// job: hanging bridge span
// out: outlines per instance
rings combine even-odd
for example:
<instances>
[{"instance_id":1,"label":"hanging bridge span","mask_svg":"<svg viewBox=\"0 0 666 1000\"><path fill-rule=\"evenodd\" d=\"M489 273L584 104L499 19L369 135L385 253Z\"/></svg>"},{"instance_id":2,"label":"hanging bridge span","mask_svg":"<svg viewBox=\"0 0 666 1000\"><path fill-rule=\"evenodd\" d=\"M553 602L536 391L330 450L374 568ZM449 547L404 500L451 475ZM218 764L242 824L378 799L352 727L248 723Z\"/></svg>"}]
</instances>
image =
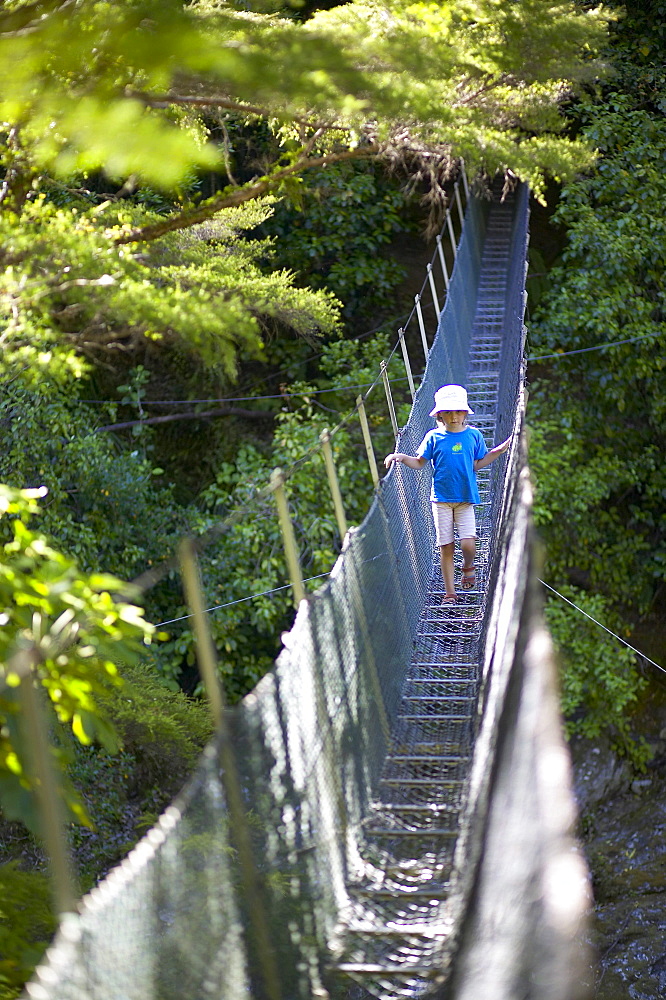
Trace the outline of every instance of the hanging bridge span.
<instances>
[{"instance_id":1,"label":"hanging bridge span","mask_svg":"<svg viewBox=\"0 0 666 1000\"><path fill-rule=\"evenodd\" d=\"M551 648L540 617L524 431L525 274L528 233L528 191L521 185L505 196L470 197L440 323L398 448L412 454L432 422L428 415L435 389L449 381L467 385L476 423L490 443L513 437L510 452L481 472L476 587L445 606L430 510L428 474L395 465L379 484L364 523L346 533L341 553L325 585L301 602L276 664L239 706L225 713L225 726L205 752L187 787L128 857L81 902L78 912L64 917L54 943L26 989L31 1000L265 1000L428 997L461 1000L572 1000L585 994L586 960L579 926L587 904L586 871L570 834L574 817L566 751L560 732Z\"/></svg>"}]
</instances>

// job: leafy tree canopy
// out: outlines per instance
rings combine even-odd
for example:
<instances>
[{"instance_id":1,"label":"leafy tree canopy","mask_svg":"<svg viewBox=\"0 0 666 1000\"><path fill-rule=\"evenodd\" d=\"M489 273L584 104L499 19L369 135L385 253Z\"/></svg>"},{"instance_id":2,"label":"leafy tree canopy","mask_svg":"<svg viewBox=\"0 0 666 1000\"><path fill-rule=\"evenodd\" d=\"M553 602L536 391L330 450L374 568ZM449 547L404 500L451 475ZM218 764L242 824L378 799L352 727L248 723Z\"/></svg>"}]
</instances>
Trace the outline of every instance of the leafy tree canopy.
<instances>
[{"instance_id":1,"label":"leafy tree canopy","mask_svg":"<svg viewBox=\"0 0 666 1000\"><path fill-rule=\"evenodd\" d=\"M576 161L588 156L581 144L536 135L559 129L558 101L574 82L592 78L598 68L592 57L603 36L605 17L601 9L579 10L574 4L539 0L504 5L496 0L460 0L438 3L372 2L348 4L318 13L302 25L289 18L248 13L216 0L202 0L186 7L178 0L134 0L122 3L18 0L5 6L0 23L0 61L3 67L0 109L13 132L16 169L23 158L66 177L77 171L103 168L109 176L122 179L137 172L145 182L172 189L193 167L208 168L221 165L221 152L208 142L192 110L204 106L272 117L291 127L287 146L297 160L310 153L325 135L348 150L363 142L375 149L430 147L465 157L476 170L510 168L540 189L543 170L569 175Z\"/></svg>"},{"instance_id":2,"label":"leafy tree canopy","mask_svg":"<svg viewBox=\"0 0 666 1000\"><path fill-rule=\"evenodd\" d=\"M0 215L0 237L9 263L1 284L7 315L5 363L31 364L36 379L45 365L53 376L54 351L64 373L81 374L75 359L83 355L95 362L107 362L114 351L128 353L144 340L181 344L203 364L230 375L235 374L237 353L261 355L263 331L272 323L281 322L305 337L338 329L337 307L331 295L295 287L291 274L281 269L268 274L262 266L272 255L270 242L242 239L243 233L261 223L272 211L269 205L256 203L229 210L202 224L166 236L139 254L115 243L113 236L139 217L145 219L149 213L135 206L75 204L60 208L41 195L23 205L20 226L11 214Z\"/></svg>"},{"instance_id":3,"label":"leafy tree canopy","mask_svg":"<svg viewBox=\"0 0 666 1000\"><path fill-rule=\"evenodd\" d=\"M215 0L125 0L121 3L92 0L12 0L0 12L0 259L5 267L0 302L4 323L4 363L61 365L66 376L82 354L106 365L145 342L180 343L206 366L234 377L238 355L260 357L267 329L287 326L306 336L337 330L337 304L329 293L296 288L291 274L279 270L267 275L271 246L242 237L272 210L267 203L249 208L245 205L271 192L295 192L303 170L369 155L405 165L414 179L427 175L434 201L463 156L472 174L510 171L542 192L545 175L568 177L592 157L588 145L561 135L560 101L600 71L594 54L604 36L606 17L601 8L582 12L574 4L540 0L505 5L497 0L457 0L443 3L367 2L321 11L302 24L290 16L248 12ZM272 136L249 180L235 182L231 136L239 122L268 129ZM222 188L210 197L201 197L201 176L217 170Z\"/></svg>"},{"instance_id":4,"label":"leafy tree canopy","mask_svg":"<svg viewBox=\"0 0 666 1000\"><path fill-rule=\"evenodd\" d=\"M604 36L606 17L602 9L579 10L574 4L540 0L505 5L497 0L458 0L433 4L392 0L344 5L300 23L290 16L251 12L214 0L184 5L178 0L11 0L0 10L0 260L4 266L0 303L3 326L3 363L62 369L63 377L81 374L81 355L105 366L146 343L179 344L205 366L233 378L239 357L261 357L267 329L289 327L305 337L338 329L338 306L329 292L296 288L291 274L279 269L269 274L271 245L245 237L271 210L270 205L246 206L271 192L294 193L304 170L368 155L404 165L414 180L427 176L432 199L442 199L442 185L464 157L472 174L506 171L529 181L538 195L547 175L567 177L591 160L590 146L561 134L560 103L573 89L599 73L595 53ZM247 180L236 182L232 139L239 124L268 129L261 158ZM221 190L206 199L201 194L201 177L216 170Z\"/></svg>"}]
</instances>

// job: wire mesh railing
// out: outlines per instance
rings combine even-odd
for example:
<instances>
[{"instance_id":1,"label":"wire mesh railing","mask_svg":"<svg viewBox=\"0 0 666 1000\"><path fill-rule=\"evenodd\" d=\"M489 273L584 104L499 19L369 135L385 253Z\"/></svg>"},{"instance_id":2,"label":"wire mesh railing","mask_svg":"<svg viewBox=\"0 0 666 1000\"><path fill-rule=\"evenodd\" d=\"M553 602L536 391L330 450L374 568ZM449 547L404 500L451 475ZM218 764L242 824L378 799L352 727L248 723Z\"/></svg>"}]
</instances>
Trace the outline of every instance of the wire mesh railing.
<instances>
[{"instance_id":1,"label":"wire mesh railing","mask_svg":"<svg viewBox=\"0 0 666 1000\"><path fill-rule=\"evenodd\" d=\"M394 863L398 879L437 860L437 849L427 847L424 855L410 847L399 860L371 833L380 783L393 781L386 762L419 753L440 734L434 709L442 636L472 644L457 652L462 667L479 663L472 694L458 689L451 716L462 715L469 737L474 733L479 679L483 705L504 612L496 612L517 596L505 587L501 569L511 549L520 449L514 448L502 476L499 463L485 478L487 588L465 603L461 615L445 619L437 608L437 632L423 633L423 611L439 584L434 573L428 474L387 475L360 527L346 532L343 549L324 587L300 602L293 626L275 666L235 710L224 712L225 726L182 794L119 868L81 902L79 913L65 918L53 947L26 990L32 1000L81 1000L102 995L132 1000L170 997L280 997L343 995L349 915L358 930L360 880L371 867L382 872L383 889L363 905L364 939L389 939L390 948L373 952L387 969L396 965L394 936L405 933L405 919L392 921L378 902ZM495 204L472 198L427 367L417 390L400 448L413 452L428 426L433 391L444 382L464 382L473 374L481 401L479 410L503 436L520 429L527 191L521 187L502 210L496 236L508 259L500 286L483 261L487 224ZM456 787L456 812L462 810L462 833L447 839L452 896L407 916L431 945L424 953L435 980L450 961L446 943L455 940L452 914L461 925L469 895L465 874L472 841L463 824L482 820L481 795ZM364 988L380 996L412 995L433 985L429 973L404 978L397 969L398 986L361 979ZM404 694L415 645L431 673L421 674L417 719L404 718ZM393 816L428 808L431 800L393 801ZM491 360L484 322L492 322L502 353ZM412 844L423 838L423 825L398 821ZM455 781L436 754L440 786L449 792ZM427 840L445 804L428 815ZM501 309L483 318L485 304L501 301ZM240 815L230 799L232 785L240 798ZM419 298L410 318L419 323Z\"/></svg>"},{"instance_id":2,"label":"wire mesh railing","mask_svg":"<svg viewBox=\"0 0 666 1000\"><path fill-rule=\"evenodd\" d=\"M474 740L483 664L483 639L492 606L499 539L503 537L518 466L519 449L514 445L509 466L499 463L480 473L476 587L458 595L457 605L443 607L438 555L431 563L425 601L422 605L387 756L364 831L363 864L348 887L352 901L343 931L342 957L336 967L356 981L366 992L383 999L419 996L436 989L447 961L446 943L453 938L452 914L461 912L461 873L470 871L467 854L460 863L461 830L466 812L475 752ZM523 295L510 266L514 253L525 257L527 211L526 192L520 191L501 204L497 198L483 221L484 235L474 260L478 287L465 290L475 306L464 321L467 365L460 380L466 382L475 411L473 422L488 435L498 435L496 417L508 394L512 406L510 426L500 424L502 436L519 440L522 405ZM414 544L415 514L409 500L417 473L398 466L394 475L408 498L403 515L410 527L396 546L397 553ZM506 383L500 377L501 356L517 356ZM421 516L422 531L428 531L429 511Z\"/></svg>"}]
</instances>

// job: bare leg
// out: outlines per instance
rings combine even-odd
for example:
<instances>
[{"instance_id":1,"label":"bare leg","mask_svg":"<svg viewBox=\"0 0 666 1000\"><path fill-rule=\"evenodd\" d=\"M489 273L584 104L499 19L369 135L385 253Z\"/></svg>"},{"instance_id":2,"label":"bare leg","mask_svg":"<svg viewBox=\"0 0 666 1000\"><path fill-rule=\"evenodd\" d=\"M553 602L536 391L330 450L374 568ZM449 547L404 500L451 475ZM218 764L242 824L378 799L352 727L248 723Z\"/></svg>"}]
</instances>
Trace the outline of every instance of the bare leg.
<instances>
[{"instance_id":1,"label":"bare leg","mask_svg":"<svg viewBox=\"0 0 666 1000\"><path fill-rule=\"evenodd\" d=\"M451 596L455 596L454 570L454 543L451 543L440 546L440 561L442 576L444 582L446 595Z\"/></svg>"},{"instance_id":2,"label":"bare leg","mask_svg":"<svg viewBox=\"0 0 666 1000\"><path fill-rule=\"evenodd\" d=\"M472 585L468 589L474 586L475 582L475 574L473 570L476 551L476 537L460 538L460 544L463 556L463 581L467 578L467 582Z\"/></svg>"}]
</instances>

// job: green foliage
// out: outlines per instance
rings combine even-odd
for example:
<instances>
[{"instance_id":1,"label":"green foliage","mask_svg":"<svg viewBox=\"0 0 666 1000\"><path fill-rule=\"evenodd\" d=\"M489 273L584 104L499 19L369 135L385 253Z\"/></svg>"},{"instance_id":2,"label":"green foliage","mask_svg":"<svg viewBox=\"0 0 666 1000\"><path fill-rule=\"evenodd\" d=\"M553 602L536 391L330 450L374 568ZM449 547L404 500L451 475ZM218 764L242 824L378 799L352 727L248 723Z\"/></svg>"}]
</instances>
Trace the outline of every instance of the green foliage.
<instances>
[{"instance_id":1,"label":"green foliage","mask_svg":"<svg viewBox=\"0 0 666 1000\"><path fill-rule=\"evenodd\" d=\"M556 417L541 402L541 394L547 390L544 383L534 385L536 399L531 417L531 464L536 480L535 519L546 542L548 580L555 586L565 580L604 595L618 608L649 607L654 594L654 576L661 571L651 544L655 523L640 501L646 479L660 471L659 451L651 445L624 456L600 434L580 435L580 411L561 405Z\"/></svg>"},{"instance_id":2,"label":"green foliage","mask_svg":"<svg viewBox=\"0 0 666 1000\"><path fill-rule=\"evenodd\" d=\"M48 488L48 500L39 518L44 532L57 540L57 545L89 572L100 565L121 578L131 578L171 547L173 537L187 531L188 515L173 499L173 488L159 485L162 472L151 459L150 435L144 435L127 450L109 434L96 433L96 427L114 414L113 404L101 407L79 401L78 393L92 394L90 383L80 381L78 392L51 377L48 366L37 381L35 370L20 373L5 387L0 404L4 446L0 455L0 478L15 485Z\"/></svg>"},{"instance_id":3,"label":"green foliage","mask_svg":"<svg viewBox=\"0 0 666 1000\"><path fill-rule=\"evenodd\" d=\"M160 797L160 803L153 802L152 807L159 811L180 789L192 772L202 750L213 734L210 713L206 702L190 699L167 689L145 663L122 669L124 685L119 689L107 689L101 701L113 722L125 751L133 754L136 762L133 777L138 789L149 790Z\"/></svg>"},{"instance_id":4,"label":"green foliage","mask_svg":"<svg viewBox=\"0 0 666 1000\"><path fill-rule=\"evenodd\" d=\"M67 776L83 801L92 826L72 826L69 832L79 885L86 892L113 866L118 864L185 784L213 730L207 705L167 690L145 666L121 667L123 685L103 689L98 698L99 705L114 728L123 750L112 754L102 747L73 742ZM0 999L9 1000L20 993L56 929L56 921L51 909L51 886L46 872L21 870L15 861L0 866Z\"/></svg>"},{"instance_id":5,"label":"green foliage","mask_svg":"<svg viewBox=\"0 0 666 1000\"><path fill-rule=\"evenodd\" d=\"M535 346L569 350L585 348L612 341L639 338L645 339L567 364L566 372L598 377L605 396L623 415L633 407L637 384L645 391L641 418L663 422L665 403L659 388L664 362L659 348L663 343L666 300L662 278L666 245L666 224L664 217L666 186L662 168L666 144L666 124L646 111L632 109L629 96L612 95L610 104L586 112L594 118L585 131L605 153L597 172L566 187L553 221L567 227L569 244L551 278L556 287L553 298L544 306L535 330Z\"/></svg>"},{"instance_id":6,"label":"green foliage","mask_svg":"<svg viewBox=\"0 0 666 1000\"><path fill-rule=\"evenodd\" d=\"M182 345L200 364L234 376L238 351L250 356L262 355L262 330L278 321L310 339L322 330L330 333L337 328L337 304L331 294L297 288L286 269L264 273L273 253L270 241L248 241L242 234L272 213L269 204L254 205L219 213L215 220L181 233L168 234L148 251L119 244L116 238L132 225L159 217L147 210L124 204L91 205L83 200L66 207L56 207L41 196L23 206L20 217L0 213L0 245L10 263L0 284L0 305L6 322L4 362L50 369L55 352L66 371L67 349L91 358L110 357L120 347L137 351L141 344Z\"/></svg>"},{"instance_id":7,"label":"green foliage","mask_svg":"<svg viewBox=\"0 0 666 1000\"><path fill-rule=\"evenodd\" d=\"M284 201L277 206L274 216L266 223L266 231L278 236L280 260L305 277L312 288L328 288L344 305L343 316L369 320L385 310L392 293L404 274L404 269L396 262L382 255L382 251L405 226L404 217L405 195L376 170L360 170L357 165L346 164L329 167L307 178L299 192L299 204L296 208Z\"/></svg>"},{"instance_id":8,"label":"green foliage","mask_svg":"<svg viewBox=\"0 0 666 1000\"><path fill-rule=\"evenodd\" d=\"M70 780L80 793L92 822L92 828L77 827L70 832L80 882L87 889L127 853L180 791L192 773L204 747L213 734L208 704L168 690L146 664L135 667L121 667L123 687L106 690L100 699L101 706L116 730L122 751L113 755L101 747L76 745L69 771Z\"/></svg>"},{"instance_id":9,"label":"green foliage","mask_svg":"<svg viewBox=\"0 0 666 1000\"><path fill-rule=\"evenodd\" d=\"M271 666L279 649L279 633L289 627L293 607L275 505L272 497L258 503L256 494L266 487L272 466L289 465L317 443L318 433L328 421L322 416L316 416L307 402L297 413L283 414L270 455L252 445L242 446L234 464L224 462L214 482L202 495L201 502L206 513L201 525L207 525L211 516L222 517L238 506L247 507L247 516L203 556L202 563L208 606L227 605L211 613L210 622L228 698L233 701L246 694ZM321 459L317 457L304 464L289 478L286 488L295 523L304 577L326 574L334 563L339 542L332 504L323 493ZM189 664L194 662L193 634L188 629L172 642L178 666L184 654ZM334 457L338 460L349 436L343 432L333 438ZM367 483L361 503L367 502ZM250 595L259 595L250 601L244 600Z\"/></svg>"},{"instance_id":10,"label":"green foliage","mask_svg":"<svg viewBox=\"0 0 666 1000\"><path fill-rule=\"evenodd\" d=\"M666 72L662 42L666 28L663 3L642 0L630 8L614 29L610 51L615 71L607 88L586 98L573 109L582 135L601 152L595 169L565 186L553 222L566 228L567 246L549 277L549 290L539 302L530 333L533 354L563 354L540 365L530 397L531 457L537 484L536 514L547 549L546 580L622 636L631 633L626 624L643 615L658 615L666 573L666 535L663 508L666 485L663 456L666 446L666 398L662 384L666 359L666 186L663 170L666 142L663 108L666 95ZM573 712L576 727L591 736L612 725L618 742L640 762L643 749L630 747L628 720L641 685L630 655L570 608L549 606L549 617L564 654L565 708Z\"/></svg>"},{"instance_id":11,"label":"green foliage","mask_svg":"<svg viewBox=\"0 0 666 1000\"><path fill-rule=\"evenodd\" d=\"M547 0L529 0L508 6L492 0L453 0L441 3L361 2L319 12L302 24L288 17L239 13L230 5L207 0L185 6L175 0L135 0L122 4L84 0L75 6L56 0L46 8L17 4L3 11L0 27L1 119L10 124L13 169L52 170L61 176L98 169L119 180L134 175L155 186L172 189L195 169L224 167L224 155L187 110L193 103L179 86L218 107L275 117L279 126L294 122L292 134L284 133L284 151L297 157L314 135L332 150L380 140L395 148L445 147L490 174L507 165L539 191L544 170L567 175L588 155L579 143L555 135L561 124L556 106L572 81L588 80L598 69L592 57L604 34L605 15L601 9L585 10ZM266 74L266 52L270 52L272 72ZM20 122L20 139L11 128Z\"/></svg>"},{"instance_id":12,"label":"green foliage","mask_svg":"<svg viewBox=\"0 0 666 1000\"><path fill-rule=\"evenodd\" d=\"M575 733L590 739L598 738L603 732L609 734L616 749L629 757L636 766L643 767L649 758L649 747L641 740L636 742L631 731L630 715L647 683L638 670L635 654L554 595L546 604L546 620L564 662L562 681L562 709L566 718L566 728L569 734ZM611 609L603 597L569 587L563 587L563 595L607 628L617 632L622 628L621 619Z\"/></svg>"},{"instance_id":13,"label":"green foliage","mask_svg":"<svg viewBox=\"0 0 666 1000\"><path fill-rule=\"evenodd\" d=\"M346 53L372 71L372 80L366 83L371 103L386 109L387 120L396 124L413 114L413 138L451 146L469 165L473 174L482 170L492 175L507 164L540 195L543 185L539 170L530 169L529 160L541 159L548 174L572 176L573 161L586 155L579 144L553 134L561 128L557 107L566 78L590 79L599 68L588 57L601 40L602 10L584 12L540 1L509 5L474 0L465 3L349 4L316 14L308 23L309 30L331 32ZM409 80L396 71L397 66L409 67Z\"/></svg>"},{"instance_id":14,"label":"green foliage","mask_svg":"<svg viewBox=\"0 0 666 1000\"><path fill-rule=\"evenodd\" d=\"M56 920L51 908L51 892L48 877L42 872L20 870L15 861L0 865L0 1000L13 1000L21 991L49 943L56 928Z\"/></svg>"},{"instance_id":15,"label":"green foliage","mask_svg":"<svg viewBox=\"0 0 666 1000\"><path fill-rule=\"evenodd\" d=\"M316 576L331 569L339 547L338 531L319 453L318 435L324 426L333 426L352 410L356 396L377 379L380 361L389 355L388 338L381 335L362 343L334 340L322 350L317 383L294 383L288 388L305 394L288 402L278 416L273 442L247 440L217 466L214 481L205 489L197 505L178 504L171 488L159 486L163 476L154 462L151 429L140 425L128 451L112 436L95 433L95 425L113 416L115 405L95 406L66 393L57 382L44 377L37 393L23 375L8 385L0 410L5 426L5 448L0 458L0 475L28 485L46 484L50 500L41 516L42 527L88 571L101 564L120 577L131 578L171 553L178 536L204 531L238 505L248 508L248 517L201 559L209 607L238 602L210 613L211 623L229 696L233 701L247 692L272 664L279 649L279 634L289 626L292 611L281 541L273 498L256 507L255 494L266 486L273 466L289 466L313 448L311 459L286 484L295 513L305 576ZM333 445L349 523L359 522L365 514L372 487L358 422L354 416L350 426L335 436ZM198 684L192 635L186 623L169 626L170 640L153 644L143 655L175 692L182 683L188 691ZM168 621L187 613L178 579L168 579L146 595L147 608L153 621ZM393 445L381 386L368 399L367 409L379 458ZM148 370L138 366L119 389L120 398L143 413ZM390 365L398 406L408 394L402 363L395 355ZM94 394L91 385L82 377L80 394ZM248 602L245 597L284 588ZM136 745L120 731L124 747Z\"/></svg>"},{"instance_id":16,"label":"green foliage","mask_svg":"<svg viewBox=\"0 0 666 1000\"><path fill-rule=\"evenodd\" d=\"M0 485L0 514L11 517L12 540L3 545L3 559L0 563L0 616L3 626L0 636L0 661L2 665L0 699L0 799L5 817L20 820L33 829L37 821L32 798L36 785L30 762L30 734L23 729L19 694L26 669L45 695L58 723L70 730L81 743L89 744L96 739L110 751L118 747L115 732L98 706L97 698L108 686L119 683L116 660L136 661L151 630L138 607L117 599L127 589L123 583L111 575L81 573L74 561L51 547L44 536L28 527L29 517L37 511L36 498L47 491L19 491ZM60 790L73 816L81 822L89 822L81 801L66 782ZM54 755L59 762L63 754L54 747Z\"/></svg>"},{"instance_id":17,"label":"green foliage","mask_svg":"<svg viewBox=\"0 0 666 1000\"><path fill-rule=\"evenodd\" d=\"M666 151L666 128L662 117L634 106L634 95L613 92L603 105L588 103L582 109L585 131L605 153L596 172L567 186L554 219L567 227L568 241L561 264L551 272L551 292L541 305L531 331L534 353L585 351L552 362L552 376L537 381L529 408L541 448L546 446L538 477L550 520L545 535L559 577L571 556L595 586L617 601L646 610L666 575L666 538L662 514L666 483L662 457L666 443L666 397L662 389L666 360L666 185L662 168ZM586 351L603 343L632 340L603 350ZM556 413L552 393L554 385L557 396Z\"/></svg>"},{"instance_id":18,"label":"green foliage","mask_svg":"<svg viewBox=\"0 0 666 1000\"><path fill-rule=\"evenodd\" d=\"M201 532L236 509L246 509L246 516L202 555L201 564L207 606L213 608L209 620L228 699L234 701L246 694L272 665L279 648L279 635L291 624L292 602L274 498L258 499L258 493L267 486L272 467L295 468L286 485L304 578L326 576L338 555L340 540L320 450L319 435L322 429L335 427L341 417L352 414L359 384L372 383L377 377L380 359L387 355L387 338L382 335L363 345L338 340L324 349L318 386L297 383L288 388L303 395L279 413L271 448L248 443L240 447L232 462L223 462L214 481L201 495ZM332 449L349 525L360 522L367 511L373 485L356 416L332 436ZM176 679L184 658L194 664L194 638L187 627L175 625L173 638L156 649L157 666L166 678ZM386 453L392 443L391 430L378 389L367 405L378 457ZM389 372L393 378L405 377L402 362L394 358ZM187 613L185 607L175 607L171 617ZM315 590L320 581L314 580L310 586Z\"/></svg>"},{"instance_id":19,"label":"green foliage","mask_svg":"<svg viewBox=\"0 0 666 1000\"><path fill-rule=\"evenodd\" d=\"M68 777L84 804L89 821L88 825L72 825L69 830L69 847L76 869L77 885L80 892L87 892L114 866L128 854L144 831L137 831L138 817L141 807L133 798L131 792L136 785L134 777L136 762L133 752L124 748L112 753L98 746L85 746L78 744L72 748L67 768Z\"/></svg>"},{"instance_id":20,"label":"green foliage","mask_svg":"<svg viewBox=\"0 0 666 1000\"><path fill-rule=\"evenodd\" d=\"M609 38L613 69L613 81L619 91L633 95L636 105L648 109L664 112L666 108L666 68L664 64L664 52L666 48L666 7L662 0L635 0L629 5L620 4L615 0L611 0L611 6L619 9L620 17Z\"/></svg>"},{"instance_id":21,"label":"green foliage","mask_svg":"<svg viewBox=\"0 0 666 1000\"><path fill-rule=\"evenodd\" d=\"M347 4L299 23L289 17L240 13L227 4L139 0L118 4L96 0L53 0L43 8L17 1L0 11L0 160L5 178L0 199L0 258L5 267L0 289L0 313L5 329L3 359L39 367L76 368L81 355L105 362L151 343L184 345L200 363L234 377L239 355L261 356L266 327L289 326L305 337L337 329L337 304L330 294L297 287L288 271L265 272L271 247L240 237L269 208L247 209L243 204L274 191L292 190L307 167L378 154L428 180L435 201L462 156L473 174L508 169L542 191L544 175L567 176L590 161L589 148L562 136L558 104L569 83L594 76L593 51L604 35L604 18L599 11L580 11L544 0L504 6L493 0L459 0L438 5L399 2ZM385 194L362 251L356 229L353 260L332 262L329 254L342 244L311 242L306 254L325 258L328 286L349 300L371 287L386 295L396 278L395 267L371 257L396 222ZM218 146L209 136L228 135L225 114L269 124L276 139L262 150L261 174L238 186L233 180L211 199L200 199L200 171L231 172L227 139ZM371 198L369 175L358 175L345 193L333 173L338 215L350 222L344 201ZM293 250L300 268L304 249ZM265 73L267 51L273 72Z\"/></svg>"},{"instance_id":22,"label":"green foliage","mask_svg":"<svg viewBox=\"0 0 666 1000\"><path fill-rule=\"evenodd\" d=\"M36 11L33 5L14 5L14 9L3 11L0 55L3 89L3 121L22 121L21 146L29 151L38 168L54 167L60 175L104 166L110 176L128 176L137 171L157 186L171 187L186 176L193 165L214 166L215 152L202 143L198 129L182 130L169 116L146 107L139 97L122 91L133 84L162 89L169 86L169 72L164 57L168 51L174 64L183 65L183 52L197 44L197 33L181 5L170 1L162 4L132 2L121 4L84 2L71 9L69 4L57 2ZM146 156L146 145L169 151L151 164Z\"/></svg>"}]
</instances>

